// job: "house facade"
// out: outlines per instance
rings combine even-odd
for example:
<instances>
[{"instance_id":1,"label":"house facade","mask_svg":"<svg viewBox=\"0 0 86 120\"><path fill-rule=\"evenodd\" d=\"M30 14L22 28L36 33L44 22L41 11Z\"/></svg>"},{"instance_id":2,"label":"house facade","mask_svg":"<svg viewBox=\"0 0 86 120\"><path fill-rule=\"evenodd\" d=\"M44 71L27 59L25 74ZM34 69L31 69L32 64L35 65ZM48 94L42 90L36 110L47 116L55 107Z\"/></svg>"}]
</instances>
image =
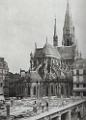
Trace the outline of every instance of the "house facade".
<instances>
[{"instance_id":1,"label":"house facade","mask_svg":"<svg viewBox=\"0 0 86 120\"><path fill-rule=\"evenodd\" d=\"M86 59L82 59L81 57L81 59L77 59L74 64L73 73L73 95L76 96L82 96L83 97L84 96L85 98L86 94Z\"/></svg>"},{"instance_id":2,"label":"house facade","mask_svg":"<svg viewBox=\"0 0 86 120\"><path fill-rule=\"evenodd\" d=\"M4 58L1 57L0 60L0 96L5 96L4 95L4 82L6 75L6 73L7 75L9 70L8 65ZM4 97L0 97L2 98ZM6 89L6 88L5 87L5 89Z\"/></svg>"}]
</instances>

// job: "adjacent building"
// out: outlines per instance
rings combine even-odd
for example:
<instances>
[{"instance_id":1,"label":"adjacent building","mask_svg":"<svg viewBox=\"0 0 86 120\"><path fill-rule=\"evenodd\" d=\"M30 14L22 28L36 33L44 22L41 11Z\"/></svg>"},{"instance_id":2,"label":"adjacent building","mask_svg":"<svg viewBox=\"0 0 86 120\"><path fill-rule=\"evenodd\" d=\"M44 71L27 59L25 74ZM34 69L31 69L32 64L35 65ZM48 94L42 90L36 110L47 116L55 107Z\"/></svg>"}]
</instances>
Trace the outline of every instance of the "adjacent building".
<instances>
[{"instance_id":1,"label":"adjacent building","mask_svg":"<svg viewBox=\"0 0 86 120\"><path fill-rule=\"evenodd\" d=\"M73 92L74 96L83 96L81 97L86 96L86 59L84 59L80 58L82 59L77 59L74 64L73 75Z\"/></svg>"},{"instance_id":2,"label":"adjacent building","mask_svg":"<svg viewBox=\"0 0 86 120\"><path fill-rule=\"evenodd\" d=\"M2 97L4 94L4 88L3 90L4 86L4 83L5 77L9 70L7 62L3 59L5 58L0 58L0 98L3 99L3 97Z\"/></svg>"}]
</instances>

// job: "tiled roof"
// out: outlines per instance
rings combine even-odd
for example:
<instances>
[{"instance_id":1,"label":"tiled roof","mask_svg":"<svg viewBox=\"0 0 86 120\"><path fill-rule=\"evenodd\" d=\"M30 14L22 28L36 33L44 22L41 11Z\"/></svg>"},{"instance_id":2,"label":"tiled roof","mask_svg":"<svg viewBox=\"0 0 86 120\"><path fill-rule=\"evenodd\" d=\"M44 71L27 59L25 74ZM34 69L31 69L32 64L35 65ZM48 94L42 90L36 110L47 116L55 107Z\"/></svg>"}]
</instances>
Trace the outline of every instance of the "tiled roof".
<instances>
[{"instance_id":1,"label":"tiled roof","mask_svg":"<svg viewBox=\"0 0 86 120\"><path fill-rule=\"evenodd\" d=\"M60 54L63 59L73 59L74 55L74 51L75 47L73 46L60 46L62 47L57 47L57 51L58 50Z\"/></svg>"}]
</instances>

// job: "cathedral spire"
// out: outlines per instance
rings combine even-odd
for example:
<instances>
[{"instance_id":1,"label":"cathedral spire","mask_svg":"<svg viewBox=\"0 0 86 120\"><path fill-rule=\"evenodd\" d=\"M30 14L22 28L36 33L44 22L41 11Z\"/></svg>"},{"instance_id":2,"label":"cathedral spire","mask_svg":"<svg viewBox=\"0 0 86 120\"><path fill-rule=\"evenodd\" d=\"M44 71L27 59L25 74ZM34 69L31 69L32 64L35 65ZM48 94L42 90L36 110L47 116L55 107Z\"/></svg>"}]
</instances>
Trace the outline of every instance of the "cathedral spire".
<instances>
[{"instance_id":1,"label":"cathedral spire","mask_svg":"<svg viewBox=\"0 0 86 120\"><path fill-rule=\"evenodd\" d=\"M56 31L56 18L55 18L54 31L53 42L53 46L58 46L58 37Z\"/></svg>"},{"instance_id":2,"label":"cathedral spire","mask_svg":"<svg viewBox=\"0 0 86 120\"><path fill-rule=\"evenodd\" d=\"M66 12L69 12L70 9L69 0L67 0L67 7Z\"/></svg>"},{"instance_id":3,"label":"cathedral spire","mask_svg":"<svg viewBox=\"0 0 86 120\"><path fill-rule=\"evenodd\" d=\"M70 29L70 28L72 25L72 16L70 11L70 7L69 0L67 0L67 5L65 17L65 21L64 26Z\"/></svg>"},{"instance_id":4,"label":"cathedral spire","mask_svg":"<svg viewBox=\"0 0 86 120\"><path fill-rule=\"evenodd\" d=\"M74 40L75 32L74 34L75 30L75 29L73 25L71 12L70 11L70 7L69 0L67 0L67 6L66 11L64 24L63 31L63 39L62 44L65 46L70 46L74 44L75 44L75 38Z\"/></svg>"},{"instance_id":5,"label":"cathedral spire","mask_svg":"<svg viewBox=\"0 0 86 120\"><path fill-rule=\"evenodd\" d=\"M56 36L56 19L55 17L55 21L54 30L54 36Z\"/></svg>"}]
</instances>

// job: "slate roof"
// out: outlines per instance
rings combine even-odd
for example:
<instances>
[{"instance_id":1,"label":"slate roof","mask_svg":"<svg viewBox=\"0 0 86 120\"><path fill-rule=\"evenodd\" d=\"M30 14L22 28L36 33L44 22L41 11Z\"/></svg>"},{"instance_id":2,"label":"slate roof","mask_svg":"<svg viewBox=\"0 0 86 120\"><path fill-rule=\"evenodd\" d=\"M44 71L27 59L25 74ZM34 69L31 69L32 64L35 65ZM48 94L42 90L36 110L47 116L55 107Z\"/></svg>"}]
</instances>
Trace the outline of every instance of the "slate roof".
<instances>
[{"instance_id":1,"label":"slate roof","mask_svg":"<svg viewBox=\"0 0 86 120\"><path fill-rule=\"evenodd\" d=\"M75 46L60 46L62 47L57 47L57 51L58 50L60 54L63 59L73 59L74 55L74 52Z\"/></svg>"},{"instance_id":2,"label":"slate roof","mask_svg":"<svg viewBox=\"0 0 86 120\"><path fill-rule=\"evenodd\" d=\"M43 49L43 54L47 57L52 57L53 58L60 59L61 57L57 49L51 45L47 43L47 45L46 43Z\"/></svg>"},{"instance_id":3,"label":"slate roof","mask_svg":"<svg viewBox=\"0 0 86 120\"><path fill-rule=\"evenodd\" d=\"M43 48L36 49L35 54L34 56L38 58L45 57L49 57L53 58L60 59L61 57L57 49L51 45L47 43L48 44L45 44Z\"/></svg>"},{"instance_id":4,"label":"slate roof","mask_svg":"<svg viewBox=\"0 0 86 120\"><path fill-rule=\"evenodd\" d=\"M37 48L35 52L35 55L33 55L37 58L48 57L59 59L63 58L61 59L69 59L67 60L72 59L74 58L74 56L75 52L74 54L75 50L75 46L63 46L55 48L55 47L47 43L46 43L43 48Z\"/></svg>"}]
</instances>

